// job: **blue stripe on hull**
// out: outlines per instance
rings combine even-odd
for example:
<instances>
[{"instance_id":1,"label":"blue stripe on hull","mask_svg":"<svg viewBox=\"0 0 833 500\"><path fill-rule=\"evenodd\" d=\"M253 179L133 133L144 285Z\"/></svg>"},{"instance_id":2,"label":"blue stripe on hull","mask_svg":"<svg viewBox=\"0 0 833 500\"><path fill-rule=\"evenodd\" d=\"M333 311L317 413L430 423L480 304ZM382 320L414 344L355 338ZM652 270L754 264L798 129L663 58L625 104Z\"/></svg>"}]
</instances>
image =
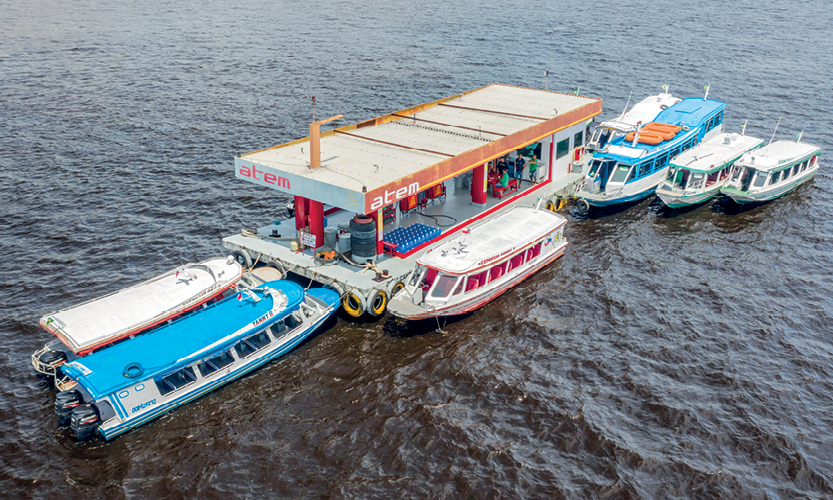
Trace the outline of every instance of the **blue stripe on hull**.
<instances>
[{"instance_id":1,"label":"blue stripe on hull","mask_svg":"<svg viewBox=\"0 0 833 500\"><path fill-rule=\"evenodd\" d=\"M160 406L132 422L128 420L122 424L105 430L102 426L98 430L105 440L109 440L133 428L152 420L177 407L187 403L209 392L246 374L268 362L288 352L314 332L322 323L331 316L332 311L320 318L318 322L311 325L308 331L283 347L264 357L259 358L235 371L208 384L196 392L186 394L177 399Z\"/></svg>"},{"instance_id":2,"label":"blue stripe on hull","mask_svg":"<svg viewBox=\"0 0 833 500\"><path fill-rule=\"evenodd\" d=\"M626 203L643 199L654 194L657 188L657 185L647 190L634 195L619 198L598 200L588 198L584 198L591 206L598 207L602 207Z\"/></svg>"}]
</instances>

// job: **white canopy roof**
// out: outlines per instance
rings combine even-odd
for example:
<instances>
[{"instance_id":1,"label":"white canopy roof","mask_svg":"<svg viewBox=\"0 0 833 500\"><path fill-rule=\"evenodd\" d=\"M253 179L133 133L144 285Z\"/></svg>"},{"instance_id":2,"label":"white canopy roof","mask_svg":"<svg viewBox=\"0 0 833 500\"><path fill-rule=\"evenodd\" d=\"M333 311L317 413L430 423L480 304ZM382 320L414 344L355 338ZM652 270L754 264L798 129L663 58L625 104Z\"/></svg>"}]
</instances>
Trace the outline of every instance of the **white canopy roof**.
<instances>
[{"instance_id":1,"label":"white canopy roof","mask_svg":"<svg viewBox=\"0 0 833 500\"><path fill-rule=\"evenodd\" d=\"M747 151L762 145L764 140L749 136L742 136L736 133L723 133L686 151L675 157L672 161L672 166L685 168L692 171L705 172L722 169L726 163L734 161Z\"/></svg>"},{"instance_id":2,"label":"white canopy roof","mask_svg":"<svg viewBox=\"0 0 833 500\"><path fill-rule=\"evenodd\" d=\"M750 152L743 155L737 164L754 168L761 171L772 171L786 165L805 158L820 152L820 148L811 144L805 143L797 143L793 141L780 140L761 148Z\"/></svg>"}]
</instances>

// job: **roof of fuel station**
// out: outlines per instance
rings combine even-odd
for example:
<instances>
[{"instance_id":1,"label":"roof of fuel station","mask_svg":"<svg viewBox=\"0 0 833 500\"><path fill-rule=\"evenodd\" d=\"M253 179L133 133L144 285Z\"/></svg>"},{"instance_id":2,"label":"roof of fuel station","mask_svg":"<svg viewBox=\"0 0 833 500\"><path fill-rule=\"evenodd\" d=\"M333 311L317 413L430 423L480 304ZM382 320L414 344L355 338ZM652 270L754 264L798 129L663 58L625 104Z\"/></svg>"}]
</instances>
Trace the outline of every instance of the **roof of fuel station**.
<instances>
[{"instance_id":1,"label":"roof of fuel station","mask_svg":"<svg viewBox=\"0 0 833 500\"><path fill-rule=\"evenodd\" d=\"M290 193L359 212L379 209L379 198L386 204L403 197L404 190L422 190L499 156L539 140L561 129L585 121L601 112L602 99L498 84L492 84L481 88L362 122L320 133L320 168L310 170L310 142L308 138L242 155L235 159L236 177Z\"/></svg>"}]
</instances>

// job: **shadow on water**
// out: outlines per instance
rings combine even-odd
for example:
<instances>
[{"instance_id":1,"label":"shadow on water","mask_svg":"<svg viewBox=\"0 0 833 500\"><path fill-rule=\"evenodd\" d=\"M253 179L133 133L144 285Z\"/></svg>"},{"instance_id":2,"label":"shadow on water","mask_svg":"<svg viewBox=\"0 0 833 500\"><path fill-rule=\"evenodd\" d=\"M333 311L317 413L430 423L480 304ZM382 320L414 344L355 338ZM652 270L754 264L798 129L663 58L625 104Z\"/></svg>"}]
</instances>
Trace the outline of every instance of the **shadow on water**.
<instances>
[{"instance_id":1,"label":"shadow on water","mask_svg":"<svg viewBox=\"0 0 833 500\"><path fill-rule=\"evenodd\" d=\"M754 209L768 204L770 202L754 203L749 203L741 204L737 203L729 197L721 196L712 204L711 208L713 212L728 215L736 215L754 210Z\"/></svg>"},{"instance_id":2,"label":"shadow on water","mask_svg":"<svg viewBox=\"0 0 833 500\"><path fill-rule=\"evenodd\" d=\"M446 326L453 324L472 315L474 313L466 313L461 315L421 320L406 320L392 316L389 316L383 327L384 334L394 338L409 338L421 335L443 333Z\"/></svg>"},{"instance_id":3,"label":"shadow on water","mask_svg":"<svg viewBox=\"0 0 833 500\"><path fill-rule=\"evenodd\" d=\"M677 217L686 215L694 211L707 205L710 200L705 201L701 203L676 208L672 208L664 204L658 198L648 207L648 211L655 214L659 217L667 219L671 219Z\"/></svg>"}]
</instances>

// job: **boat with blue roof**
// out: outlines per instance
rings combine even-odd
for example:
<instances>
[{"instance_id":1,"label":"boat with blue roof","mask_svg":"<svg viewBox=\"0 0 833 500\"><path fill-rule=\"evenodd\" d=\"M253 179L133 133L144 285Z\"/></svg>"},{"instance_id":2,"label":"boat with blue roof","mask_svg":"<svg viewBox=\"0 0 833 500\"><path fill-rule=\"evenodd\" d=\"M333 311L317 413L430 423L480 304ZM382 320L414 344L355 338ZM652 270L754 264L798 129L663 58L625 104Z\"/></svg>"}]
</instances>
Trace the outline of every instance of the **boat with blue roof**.
<instances>
[{"instance_id":1,"label":"boat with blue roof","mask_svg":"<svg viewBox=\"0 0 833 500\"><path fill-rule=\"evenodd\" d=\"M267 282L254 288L242 288L240 292L152 332L132 338L61 366L61 370L76 385L56 395L55 410L62 425L70 425L77 439L86 439L97 433L107 441L230 382L291 350L325 323L338 308L340 297L334 290L324 288L305 290L296 283L283 280Z\"/></svg>"},{"instance_id":2,"label":"boat with blue roof","mask_svg":"<svg viewBox=\"0 0 833 500\"><path fill-rule=\"evenodd\" d=\"M586 208L607 206L641 200L654 194L659 184L665 179L670 161L683 152L722 133L725 103L705 98L687 98L669 107L658 114L652 123L640 125L635 131L613 140L606 147L596 151L591 158L589 170L575 195Z\"/></svg>"}]
</instances>

